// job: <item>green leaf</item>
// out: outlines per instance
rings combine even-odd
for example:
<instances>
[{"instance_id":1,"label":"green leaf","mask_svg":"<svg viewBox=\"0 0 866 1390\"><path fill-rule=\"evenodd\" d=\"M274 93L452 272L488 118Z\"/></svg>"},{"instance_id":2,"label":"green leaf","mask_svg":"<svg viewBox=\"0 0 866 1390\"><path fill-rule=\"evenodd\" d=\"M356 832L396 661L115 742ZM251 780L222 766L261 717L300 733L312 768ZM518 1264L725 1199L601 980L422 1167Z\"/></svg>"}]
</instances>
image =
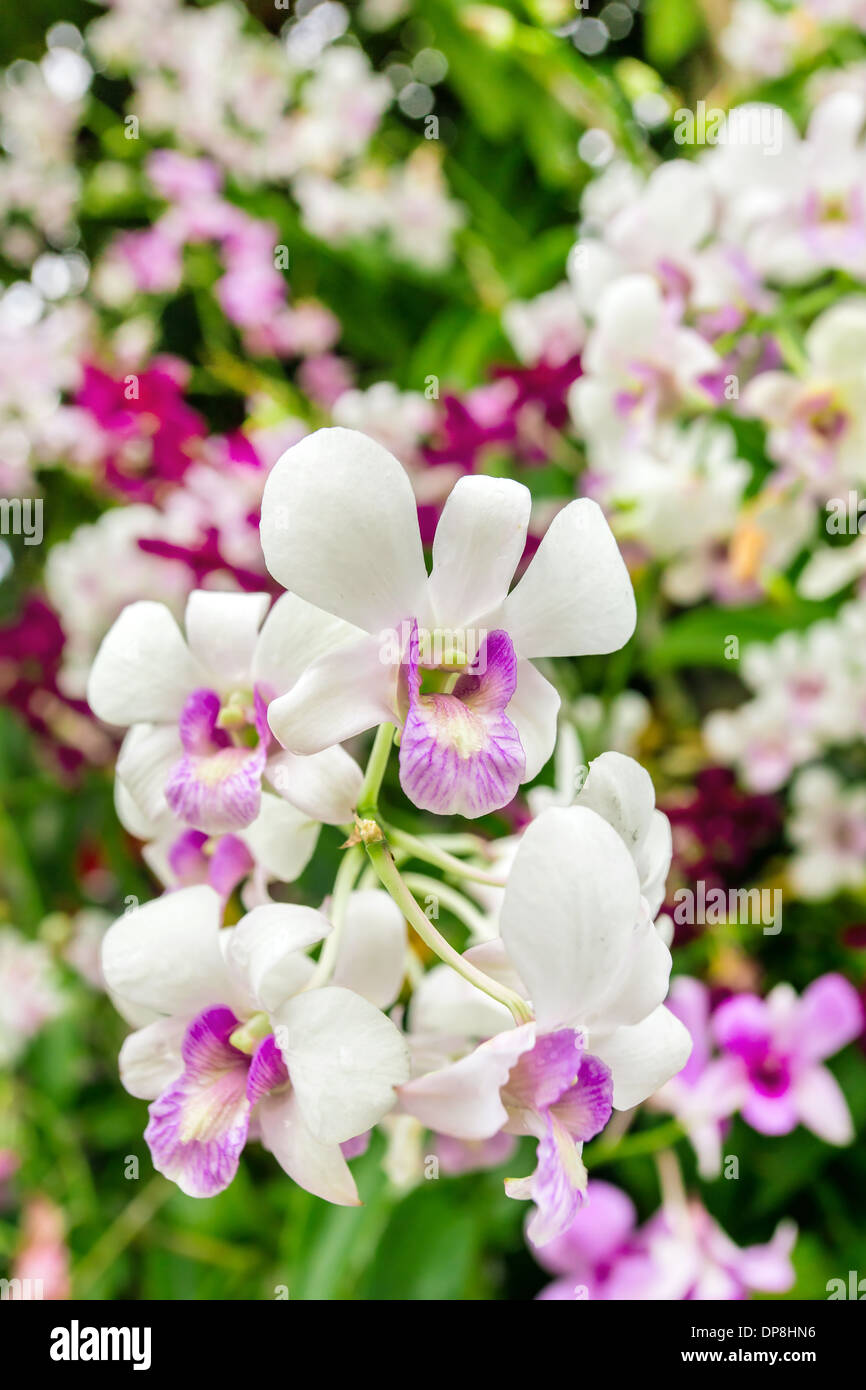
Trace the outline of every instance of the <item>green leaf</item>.
<instances>
[{"instance_id":1,"label":"green leaf","mask_svg":"<svg viewBox=\"0 0 866 1390\"><path fill-rule=\"evenodd\" d=\"M644 28L646 51L649 61L655 66L666 69L676 65L704 36L705 26L697 0L649 0L645 13Z\"/></svg>"}]
</instances>

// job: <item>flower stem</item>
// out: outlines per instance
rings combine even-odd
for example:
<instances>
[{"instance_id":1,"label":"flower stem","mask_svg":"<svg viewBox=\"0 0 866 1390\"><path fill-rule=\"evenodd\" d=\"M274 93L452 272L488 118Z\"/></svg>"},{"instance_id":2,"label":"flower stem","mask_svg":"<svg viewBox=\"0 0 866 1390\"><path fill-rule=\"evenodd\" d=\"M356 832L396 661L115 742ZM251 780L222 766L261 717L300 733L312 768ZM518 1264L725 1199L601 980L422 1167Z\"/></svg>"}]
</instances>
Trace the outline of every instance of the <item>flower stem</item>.
<instances>
[{"instance_id":1,"label":"flower stem","mask_svg":"<svg viewBox=\"0 0 866 1390\"><path fill-rule=\"evenodd\" d=\"M684 1137L684 1131L678 1120L672 1120L636 1134L626 1136L610 1144L601 1140L585 1152L589 1168L608 1162L639 1156L651 1155L674 1144Z\"/></svg>"},{"instance_id":2,"label":"flower stem","mask_svg":"<svg viewBox=\"0 0 866 1390\"><path fill-rule=\"evenodd\" d=\"M380 881L397 904L414 930L435 954L473 985L508 1008L518 1025L531 1021L532 1013L528 1003L512 990L498 983L464 958L438 931L423 912L401 876L386 844L367 844L367 853Z\"/></svg>"},{"instance_id":3,"label":"flower stem","mask_svg":"<svg viewBox=\"0 0 866 1390\"><path fill-rule=\"evenodd\" d=\"M478 908L456 889L442 881L423 874L408 872L403 875L403 881L412 892L432 897L438 900L473 932L480 942L491 935L491 927Z\"/></svg>"},{"instance_id":4,"label":"flower stem","mask_svg":"<svg viewBox=\"0 0 866 1390\"><path fill-rule=\"evenodd\" d=\"M306 990L320 987L328 982L333 973L340 947L349 899L364 865L363 849L358 845L346 851L340 863L335 879L330 910L331 932L325 939L316 967L305 987Z\"/></svg>"},{"instance_id":5,"label":"flower stem","mask_svg":"<svg viewBox=\"0 0 866 1390\"><path fill-rule=\"evenodd\" d=\"M375 818L378 810L378 798L393 743L395 724L386 722L380 725L377 731L366 769L357 808L359 818Z\"/></svg>"},{"instance_id":6,"label":"flower stem","mask_svg":"<svg viewBox=\"0 0 866 1390\"><path fill-rule=\"evenodd\" d=\"M451 875L497 887L505 887L504 879L474 866L466 864L438 846L397 828L386 826L389 841L407 852L410 856L431 864Z\"/></svg>"}]
</instances>

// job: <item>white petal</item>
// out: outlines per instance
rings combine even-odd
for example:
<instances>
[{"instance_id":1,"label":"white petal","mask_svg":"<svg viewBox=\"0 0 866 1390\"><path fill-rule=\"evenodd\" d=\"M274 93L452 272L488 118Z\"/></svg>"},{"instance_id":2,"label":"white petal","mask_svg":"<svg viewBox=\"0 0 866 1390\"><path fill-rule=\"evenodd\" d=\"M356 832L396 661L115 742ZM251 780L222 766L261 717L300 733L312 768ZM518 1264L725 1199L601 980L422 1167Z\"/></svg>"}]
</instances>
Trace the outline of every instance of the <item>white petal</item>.
<instances>
[{"instance_id":1,"label":"white petal","mask_svg":"<svg viewBox=\"0 0 866 1390\"><path fill-rule=\"evenodd\" d=\"M635 860L641 882L641 889L648 902L650 915L654 917L661 906L672 853L671 829L666 816L655 809L655 791L649 773L632 758L612 750L591 761L589 771L576 803L596 811L618 832Z\"/></svg>"},{"instance_id":2,"label":"white petal","mask_svg":"<svg viewBox=\"0 0 866 1390\"><path fill-rule=\"evenodd\" d=\"M190 594L185 611L185 630L190 651L209 673L217 689L224 693L249 682L252 662L259 629L270 602L269 594L195 590Z\"/></svg>"},{"instance_id":3,"label":"white petal","mask_svg":"<svg viewBox=\"0 0 866 1390\"><path fill-rule=\"evenodd\" d=\"M332 986L299 994L274 1012L275 1033L306 1123L321 1143L340 1143L365 1132L394 1105L394 1088L408 1078L408 1051L401 1033L389 1019L366 1000L348 990Z\"/></svg>"},{"instance_id":4,"label":"white petal","mask_svg":"<svg viewBox=\"0 0 866 1390\"><path fill-rule=\"evenodd\" d=\"M276 755L268 762L266 778L279 794L311 819L322 823L339 825L351 822L363 782L363 774L357 762L338 743L315 754L305 756L287 752Z\"/></svg>"},{"instance_id":5,"label":"white petal","mask_svg":"<svg viewBox=\"0 0 866 1390\"><path fill-rule=\"evenodd\" d=\"M177 886L177 877L170 863L170 853L178 833L176 821L173 828L169 833L160 835L142 846L141 853L143 860L154 877L167 889Z\"/></svg>"},{"instance_id":6,"label":"white petal","mask_svg":"<svg viewBox=\"0 0 866 1390\"><path fill-rule=\"evenodd\" d=\"M258 816L253 823L237 833L269 877L285 882L293 882L303 871L315 851L320 829L318 824L281 797L263 792Z\"/></svg>"},{"instance_id":7,"label":"white petal","mask_svg":"<svg viewBox=\"0 0 866 1390\"><path fill-rule=\"evenodd\" d=\"M866 306L861 296L839 302L817 318L807 332L805 343L808 355L821 375L846 377L850 375L852 363L862 363L866 352Z\"/></svg>"},{"instance_id":8,"label":"white petal","mask_svg":"<svg viewBox=\"0 0 866 1390\"><path fill-rule=\"evenodd\" d=\"M130 801L134 808L127 827L141 838L150 838L171 823L176 824L165 800L164 789L170 770L184 754L177 726L136 724L129 729L119 751L116 767L117 780L124 792L118 793L119 801L118 811L128 814ZM144 834L134 829L137 812L137 823Z\"/></svg>"},{"instance_id":9,"label":"white petal","mask_svg":"<svg viewBox=\"0 0 866 1390\"><path fill-rule=\"evenodd\" d=\"M692 1041L687 1029L667 1008L660 1006L638 1025L619 1028L599 1041L590 1033L588 1049L610 1067L613 1078L613 1104L616 1109L625 1110L643 1102L682 1069L691 1053Z\"/></svg>"},{"instance_id":10,"label":"white petal","mask_svg":"<svg viewBox=\"0 0 866 1390\"><path fill-rule=\"evenodd\" d=\"M456 1063L418 1078L401 1087L399 1096L402 1107L432 1130L468 1141L477 1141L492 1137L501 1130L509 1118L500 1098L500 1092L519 1057L533 1047L536 1034L535 1025L530 1023L488 1039Z\"/></svg>"},{"instance_id":11,"label":"white petal","mask_svg":"<svg viewBox=\"0 0 866 1390\"><path fill-rule=\"evenodd\" d=\"M557 719L561 701L559 694L550 682L526 659L517 662L517 683L514 694L507 707L506 713L517 729L526 759L525 782L536 777L553 753L556 741Z\"/></svg>"},{"instance_id":12,"label":"white petal","mask_svg":"<svg viewBox=\"0 0 866 1390\"><path fill-rule=\"evenodd\" d=\"M290 1090L269 1095L261 1103L257 1112L264 1145L275 1157L285 1171L300 1187L331 1203L347 1206L360 1206L356 1185L338 1143L325 1144L316 1139L305 1123L295 1095Z\"/></svg>"},{"instance_id":13,"label":"white petal","mask_svg":"<svg viewBox=\"0 0 866 1390\"><path fill-rule=\"evenodd\" d=\"M504 602L504 624L520 657L563 656L611 652L623 646L633 633L636 619L635 601L628 573L614 538L599 506L588 498L573 501L555 516L523 578Z\"/></svg>"},{"instance_id":14,"label":"white petal","mask_svg":"<svg viewBox=\"0 0 866 1390\"><path fill-rule=\"evenodd\" d=\"M546 1029L570 1023L578 1026L605 996L624 965L635 923L640 920L640 891L635 865L617 833L596 813L579 807L549 809L527 827L515 857L501 909L501 933L507 952L528 988L540 1027Z\"/></svg>"},{"instance_id":15,"label":"white petal","mask_svg":"<svg viewBox=\"0 0 866 1390\"><path fill-rule=\"evenodd\" d=\"M478 989L449 966L443 964L435 966L424 975L413 991L409 1015L412 1032L421 1036L448 1035L459 1038L480 1039L498 1034L513 1027L513 1019L506 1007ZM489 961L479 960L476 955L477 947L466 956L485 970Z\"/></svg>"},{"instance_id":16,"label":"white petal","mask_svg":"<svg viewBox=\"0 0 866 1390\"><path fill-rule=\"evenodd\" d=\"M102 963L105 980L111 990L135 1004L167 1014L190 1016L209 1006L233 1003L235 993L223 960L219 937L222 907L217 892L206 886L193 886L165 895L118 918L107 931L102 947Z\"/></svg>"},{"instance_id":17,"label":"white petal","mask_svg":"<svg viewBox=\"0 0 866 1390\"><path fill-rule=\"evenodd\" d=\"M655 792L650 774L635 760L618 752L612 751L603 754L590 762L587 776L576 803L597 812L617 831L632 853L641 845L649 830L655 804Z\"/></svg>"},{"instance_id":18,"label":"white petal","mask_svg":"<svg viewBox=\"0 0 866 1390\"><path fill-rule=\"evenodd\" d=\"M114 806L117 817L124 829L132 836L143 841L147 840L158 833L158 826L145 815L119 777L115 777L114 790Z\"/></svg>"},{"instance_id":19,"label":"white petal","mask_svg":"<svg viewBox=\"0 0 866 1390\"><path fill-rule=\"evenodd\" d=\"M407 932L403 914L388 894L377 890L364 890L352 894L348 905L333 982L362 996L380 1009L388 1008L399 994L406 968Z\"/></svg>"},{"instance_id":20,"label":"white petal","mask_svg":"<svg viewBox=\"0 0 866 1390\"><path fill-rule=\"evenodd\" d=\"M269 705L268 716L270 727L281 744L292 752L307 755L313 754L377 725L395 718L397 668L383 658L383 646L378 637L369 637L324 657L303 674L292 689Z\"/></svg>"},{"instance_id":21,"label":"white petal","mask_svg":"<svg viewBox=\"0 0 866 1390\"><path fill-rule=\"evenodd\" d=\"M642 892L647 902L650 916L655 917L665 899L667 880L671 864L673 851L671 826L667 816L659 810L655 810L648 833L636 861L641 882Z\"/></svg>"},{"instance_id":22,"label":"white petal","mask_svg":"<svg viewBox=\"0 0 866 1390\"><path fill-rule=\"evenodd\" d=\"M525 998L528 992L522 979L509 958L504 944L500 937L483 941L465 951L464 958L502 985ZM497 1008L504 1010L504 1006L496 1005ZM496 1001L488 1000L492 1005Z\"/></svg>"},{"instance_id":23,"label":"white petal","mask_svg":"<svg viewBox=\"0 0 866 1390\"><path fill-rule=\"evenodd\" d=\"M632 937L621 973L606 997L596 1009L592 1017L606 1027L637 1024L651 1014L667 997L672 962L670 951L648 915L642 921L633 928Z\"/></svg>"},{"instance_id":24,"label":"white petal","mask_svg":"<svg viewBox=\"0 0 866 1390\"><path fill-rule=\"evenodd\" d=\"M600 298L597 311L597 328L590 338L584 353L584 370L603 372L608 366L610 354L629 354L633 360L654 359L658 350L658 341L665 313L660 287L652 276L644 274L624 275L612 282Z\"/></svg>"},{"instance_id":25,"label":"white petal","mask_svg":"<svg viewBox=\"0 0 866 1390\"><path fill-rule=\"evenodd\" d=\"M510 583L524 548L531 507L531 494L525 486L509 479L467 475L458 481L447 500L437 527L433 547L433 567L428 590L437 628L459 630L501 605L507 594Z\"/></svg>"},{"instance_id":26,"label":"white petal","mask_svg":"<svg viewBox=\"0 0 866 1390\"><path fill-rule=\"evenodd\" d=\"M89 678L87 696L91 709L105 722L123 726L139 723L164 723L176 721L190 692L207 684L206 672L191 654L170 611L161 603L143 600L131 604L124 609L104 639L95 659Z\"/></svg>"},{"instance_id":27,"label":"white petal","mask_svg":"<svg viewBox=\"0 0 866 1390\"><path fill-rule=\"evenodd\" d=\"M119 1053L119 1069L122 1083L129 1094L141 1099L154 1100L183 1070L181 1047L189 1020L182 1018L162 1018L128 1035Z\"/></svg>"},{"instance_id":28,"label":"white petal","mask_svg":"<svg viewBox=\"0 0 866 1390\"><path fill-rule=\"evenodd\" d=\"M379 444L359 432L338 427L316 431L286 451L267 479L262 506L261 539L268 569L283 586L320 607L374 634L418 614L426 577L415 502L410 480L399 462Z\"/></svg>"},{"instance_id":29,"label":"white petal","mask_svg":"<svg viewBox=\"0 0 866 1390\"><path fill-rule=\"evenodd\" d=\"M253 681L269 685L275 694L281 694L290 689L302 672L321 657L343 645L363 636L362 630L306 602L295 594L286 593L279 598L265 620L258 638L252 662Z\"/></svg>"},{"instance_id":30,"label":"white petal","mask_svg":"<svg viewBox=\"0 0 866 1390\"><path fill-rule=\"evenodd\" d=\"M304 952L329 934L332 926L323 915L311 908L298 905L276 903L255 907L230 931L226 955L227 964L242 982L258 1009L271 1012L302 988L312 973L312 962Z\"/></svg>"}]
</instances>

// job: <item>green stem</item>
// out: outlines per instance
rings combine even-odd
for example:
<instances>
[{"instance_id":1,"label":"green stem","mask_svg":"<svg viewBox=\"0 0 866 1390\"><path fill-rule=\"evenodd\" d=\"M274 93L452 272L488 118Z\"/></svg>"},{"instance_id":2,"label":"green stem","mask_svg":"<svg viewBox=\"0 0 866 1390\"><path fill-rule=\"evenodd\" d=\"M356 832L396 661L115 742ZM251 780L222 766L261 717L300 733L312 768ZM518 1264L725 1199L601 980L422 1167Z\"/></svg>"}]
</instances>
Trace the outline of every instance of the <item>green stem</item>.
<instances>
[{"instance_id":1,"label":"green stem","mask_svg":"<svg viewBox=\"0 0 866 1390\"><path fill-rule=\"evenodd\" d=\"M359 845L347 850L340 864L335 880L330 912L332 930L325 940L315 970L305 986L306 990L321 987L331 978L339 952L349 899L365 862L363 850Z\"/></svg>"},{"instance_id":2,"label":"green stem","mask_svg":"<svg viewBox=\"0 0 866 1390\"><path fill-rule=\"evenodd\" d=\"M684 1137L684 1130L676 1119L634 1135L630 1135L612 1144L601 1143L588 1149L585 1154L587 1166L594 1167L602 1163L633 1157L650 1155L672 1146Z\"/></svg>"},{"instance_id":3,"label":"green stem","mask_svg":"<svg viewBox=\"0 0 866 1390\"><path fill-rule=\"evenodd\" d=\"M160 1175L151 1180L128 1204L73 1271L73 1284L78 1298L83 1298L98 1282L140 1232L150 1223L156 1212L174 1193L175 1188Z\"/></svg>"},{"instance_id":4,"label":"green stem","mask_svg":"<svg viewBox=\"0 0 866 1390\"><path fill-rule=\"evenodd\" d=\"M411 872L403 874L403 881L412 892L434 897L466 925L475 936L482 940L490 935L490 927L483 915L474 904L470 903L460 892L449 885L426 875Z\"/></svg>"},{"instance_id":5,"label":"green stem","mask_svg":"<svg viewBox=\"0 0 866 1390\"><path fill-rule=\"evenodd\" d=\"M400 908L412 928L438 957L476 987L508 1008L518 1025L531 1021L532 1015L529 1005L518 994L494 980L465 959L437 930L423 912L402 878L390 852L383 843L367 844L367 853L380 881Z\"/></svg>"},{"instance_id":6,"label":"green stem","mask_svg":"<svg viewBox=\"0 0 866 1390\"><path fill-rule=\"evenodd\" d=\"M431 864L452 875L489 885L504 888L505 880L484 870L467 864L435 845L427 842L400 829L386 826L389 841L406 851L410 856Z\"/></svg>"},{"instance_id":7,"label":"green stem","mask_svg":"<svg viewBox=\"0 0 866 1390\"><path fill-rule=\"evenodd\" d=\"M359 818L375 818L378 810L378 798L393 743L395 725L391 723L382 723L377 731L366 769L357 808Z\"/></svg>"}]
</instances>

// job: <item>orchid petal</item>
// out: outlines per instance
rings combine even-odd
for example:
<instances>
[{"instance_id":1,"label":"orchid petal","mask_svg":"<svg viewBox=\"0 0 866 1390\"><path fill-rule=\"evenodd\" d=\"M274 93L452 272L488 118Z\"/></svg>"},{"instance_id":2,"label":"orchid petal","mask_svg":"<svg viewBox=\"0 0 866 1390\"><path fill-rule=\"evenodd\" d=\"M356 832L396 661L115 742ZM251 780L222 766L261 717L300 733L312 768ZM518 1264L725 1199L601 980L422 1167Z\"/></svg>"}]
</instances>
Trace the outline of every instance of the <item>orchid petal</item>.
<instances>
[{"instance_id":1,"label":"orchid petal","mask_svg":"<svg viewBox=\"0 0 866 1390\"><path fill-rule=\"evenodd\" d=\"M640 913L640 892L635 865L618 834L595 812L574 807L548 809L527 827L515 858L501 910L501 936L509 955L528 988L540 1027L546 1031L571 1023L578 1025L606 997L611 979L622 969Z\"/></svg>"},{"instance_id":2,"label":"orchid petal","mask_svg":"<svg viewBox=\"0 0 866 1390\"><path fill-rule=\"evenodd\" d=\"M531 495L527 487L510 479L467 475L458 481L447 499L437 527L433 547L433 567L428 590L437 628L460 630L499 607L506 597L511 580L523 552L530 515Z\"/></svg>"},{"instance_id":3,"label":"orchid petal","mask_svg":"<svg viewBox=\"0 0 866 1390\"><path fill-rule=\"evenodd\" d=\"M190 652L170 611L161 603L144 600L127 605L103 640L92 666L88 683L88 702L96 716L108 723L124 727L136 723L165 723L177 720L189 691L207 684L205 670Z\"/></svg>"},{"instance_id":4,"label":"orchid petal","mask_svg":"<svg viewBox=\"0 0 866 1390\"><path fill-rule=\"evenodd\" d=\"M369 1129L393 1106L395 1095L394 1089L408 1077L408 1051L401 1033L389 1019L365 999L351 991L334 985L299 994L273 1011L274 1029L306 1124L321 1143L340 1143Z\"/></svg>"},{"instance_id":5,"label":"orchid petal","mask_svg":"<svg viewBox=\"0 0 866 1390\"><path fill-rule=\"evenodd\" d=\"M586 498L571 502L555 516L527 570L503 606L503 625L511 637L518 657L565 656L612 652L625 645L635 629L636 609L630 578L610 528L597 504Z\"/></svg>"},{"instance_id":6,"label":"orchid petal","mask_svg":"<svg viewBox=\"0 0 866 1390\"><path fill-rule=\"evenodd\" d=\"M399 462L381 445L357 431L336 427L315 431L290 448L275 465L267 480L262 506L261 539L268 569L285 588L372 634L397 623L406 616L418 612L427 578L411 482Z\"/></svg>"}]
</instances>

